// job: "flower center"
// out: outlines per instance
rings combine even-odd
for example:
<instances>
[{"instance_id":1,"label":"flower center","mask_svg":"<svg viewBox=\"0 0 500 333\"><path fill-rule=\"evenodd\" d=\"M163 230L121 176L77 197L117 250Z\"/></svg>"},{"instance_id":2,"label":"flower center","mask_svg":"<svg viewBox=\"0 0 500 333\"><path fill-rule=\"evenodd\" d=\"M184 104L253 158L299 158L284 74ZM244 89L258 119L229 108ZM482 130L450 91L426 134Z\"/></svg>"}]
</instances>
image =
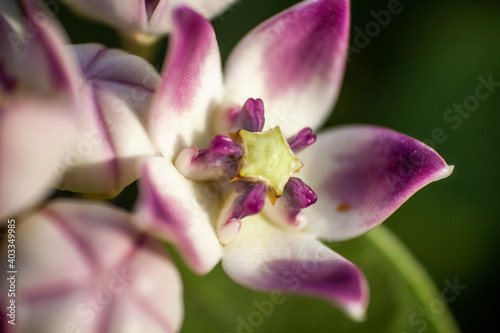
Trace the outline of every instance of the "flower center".
<instances>
[{"instance_id":1,"label":"flower center","mask_svg":"<svg viewBox=\"0 0 500 333\"><path fill-rule=\"evenodd\" d=\"M215 227L220 243L226 244L232 241L238 234L244 217L262 212L266 219L280 227L295 230L303 228L308 222L302 210L315 203L317 198L313 190L298 178L291 176L304 165L294 155L315 142L316 137L309 128L303 129L294 137L287 140L283 136L280 128L276 127L268 131L262 131L264 124L264 106L262 100L248 99L239 112L231 109L221 121L226 122L231 132L228 136L216 135L206 148L189 147L182 150L175 159L174 164L178 171L190 180L215 183L218 188L222 204ZM273 205L265 205L266 194Z\"/></svg>"},{"instance_id":2,"label":"flower center","mask_svg":"<svg viewBox=\"0 0 500 333\"><path fill-rule=\"evenodd\" d=\"M240 179L249 182L261 182L266 185L269 198L273 204L283 193L284 188L293 173L299 170L303 165L295 156L288 143L283 137L280 127L276 127L271 130L266 132L252 132L244 130L240 130L235 133L230 133L231 138L243 148L243 154L239 161L238 168L238 173L234 179Z\"/></svg>"}]
</instances>

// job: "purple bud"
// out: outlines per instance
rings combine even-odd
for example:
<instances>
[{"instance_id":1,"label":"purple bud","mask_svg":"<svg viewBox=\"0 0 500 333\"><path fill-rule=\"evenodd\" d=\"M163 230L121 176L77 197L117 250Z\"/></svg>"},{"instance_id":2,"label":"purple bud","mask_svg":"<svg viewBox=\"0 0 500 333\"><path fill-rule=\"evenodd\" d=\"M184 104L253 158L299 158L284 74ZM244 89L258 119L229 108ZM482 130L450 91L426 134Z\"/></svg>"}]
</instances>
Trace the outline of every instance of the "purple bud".
<instances>
[{"instance_id":1,"label":"purple bud","mask_svg":"<svg viewBox=\"0 0 500 333\"><path fill-rule=\"evenodd\" d=\"M291 177L285 186L282 198L285 202L287 208L294 210L298 210L306 208L313 204L317 201L317 196L314 191L299 178Z\"/></svg>"},{"instance_id":2,"label":"purple bud","mask_svg":"<svg viewBox=\"0 0 500 333\"><path fill-rule=\"evenodd\" d=\"M264 105L262 99L257 99L249 98L245 103L239 112L236 112L230 115L231 121L232 122L231 129L235 131L242 129L252 132L261 132L264 126L265 121L264 112Z\"/></svg>"},{"instance_id":3,"label":"purple bud","mask_svg":"<svg viewBox=\"0 0 500 333\"><path fill-rule=\"evenodd\" d=\"M294 230L299 230L305 227L307 223L306 216L302 213L302 209L306 208L317 201L317 197L313 190L300 179L291 177L285 186L283 194L276 202L275 206L267 205L264 210L264 214L272 221L276 224L287 229Z\"/></svg>"},{"instance_id":4,"label":"purple bud","mask_svg":"<svg viewBox=\"0 0 500 333\"><path fill-rule=\"evenodd\" d=\"M241 157L243 153L242 148L230 138L225 136L217 135L211 141L207 148L199 150L195 147L191 147L183 149L176 158L174 163L179 172L187 178L198 181L203 181L216 180L222 178L233 178L236 174L238 165L238 161Z\"/></svg>"},{"instance_id":5,"label":"purple bud","mask_svg":"<svg viewBox=\"0 0 500 333\"><path fill-rule=\"evenodd\" d=\"M223 164L231 163L236 162L242 156L243 152L242 148L229 137L217 135L211 141L207 148L200 150L197 156L193 158L193 163L198 163L210 165L214 167L217 167Z\"/></svg>"},{"instance_id":6,"label":"purple bud","mask_svg":"<svg viewBox=\"0 0 500 333\"><path fill-rule=\"evenodd\" d=\"M241 219L247 216L252 215L258 214L262 209L264 205L267 191L266 185L260 182L254 183L241 182L238 186L237 192L239 195L234 202L231 217L234 218Z\"/></svg>"},{"instance_id":7,"label":"purple bud","mask_svg":"<svg viewBox=\"0 0 500 333\"><path fill-rule=\"evenodd\" d=\"M263 209L267 192L267 188L264 184L259 182L255 183L250 183L242 181L238 181L233 188L233 190L225 201L220 213L217 223L217 232L219 239L222 244L227 244L235 238L239 232L241 225L241 221L244 217L257 214Z\"/></svg>"},{"instance_id":8,"label":"purple bud","mask_svg":"<svg viewBox=\"0 0 500 333\"><path fill-rule=\"evenodd\" d=\"M314 135L312 129L310 128L304 128L294 137L288 140L288 143L290 147L294 153L297 153L303 149L313 144L316 140L316 135Z\"/></svg>"}]
</instances>

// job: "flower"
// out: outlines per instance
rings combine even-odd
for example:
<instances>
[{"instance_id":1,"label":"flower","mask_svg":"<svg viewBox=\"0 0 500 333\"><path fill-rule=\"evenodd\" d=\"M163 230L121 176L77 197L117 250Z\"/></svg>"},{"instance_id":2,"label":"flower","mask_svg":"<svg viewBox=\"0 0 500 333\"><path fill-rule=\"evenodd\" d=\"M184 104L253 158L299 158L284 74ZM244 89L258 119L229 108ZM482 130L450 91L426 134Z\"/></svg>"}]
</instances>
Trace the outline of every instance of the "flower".
<instances>
[{"instance_id":1,"label":"flower","mask_svg":"<svg viewBox=\"0 0 500 333\"><path fill-rule=\"evenodd\" d=\"M62 28L52 20L44 9L28 1L23 1L19 7L17 3L2 2L0 9L0 48L3 52L0 56L0 216L12 215L35 203L45 196L51 186L56 186L58 182L57 176L53 169L53 164L63 159L66 145L71 143L76 133L77 111L77 87L79 80L79 71L75 60L64 51L65 38ZM23 13L25 18L20 21Z\"/></svg>"},{"instance_id":2,"label":"flower","mask_svg":"<svg viewBox=\"0 0 500 333\"><path fill-rule=\"evenodd\" d=\"M346 61L349 25L349 2L345 0L306 0L261 24L240 41L228 59L223 80L216 38L210 23L191 9L181 6L174 11L170 50L163 69L163 81L153 98L149 127L150 133L162 156L145 160L143 164L139 199L135 208L142 228L172 243L191 269L200 274L208 273L221 259L224 270L235 281L250 288L265 291L277 290L323 298L340 307L353 319L362 319L366 310L369 292L365 278L359 269L320 241L341 241L361 235L381 223L417 190L431 182L448 176L452 170L435 151L416 140L391 130L372 126L346 126L324 131L316 137L309 127L316 129L323 123L338 95Z\"/></svg>"},{"instance_id":3,"label":"flower","mask_svg":"<svg viewBox=\"0 0 500 333\"><path fill-rule=\"evenodd\" d=\"M85 44L83 45L74 45L68 52L74 53L80 67L82 79L78 87L78 93L81 99L81 108L79 126L80 135L74 146L67 146L64 160L54 165L62 182L59 187L66 190L110 196L114 196L139 177L136 166L138 160L145 156L155 156L155 151L149 139L144 126L151 97L160 80L159 74L148 62L141 58L116 49L110 49L98 44Z\"/></svg>"},{"instance_id":4,"label":"flower","mask_svg":"<svg viewBox=\"0 0 500 333\"><path fill-rule=\"evenodd\" d=\"M0 170L0 215L13 214L43 198L51 187L106 196L114 196L138 177L136 161L144 156L154 156L155 152L144 128L144 124L151 97L160 80L158 73L147 61L119 50L113 50L97 44L66 46L67 41L61 28L49 17L52 13L30 1L24 1L24 13L19 13L16 6L2 8L1 21L2 43L5 54L0 60L1 113L2 141L0 151L2 155ZM15 20L9 18L22 16L26 18ZM25 27L20 27L20 21L26 22Z\"/></svg>"},{"instance_id":5,"label":"flower","mask_svg":"<svg viewBox=\"0 0 500 333\"><path fill-rule=\"evenodd\" d=\"M225 10L235 0L186 0L180 1L158 0L130 0L125 2L121 0L110 0L106 1L94 0L74 0L67 3L77 11L124 31L126 34L134 36L139 39L148 35L158 35L167 33L172 30L172 24L170 20L171 12L176 4L183 3L198 11L200 14L210 18L215 16ZM145 41L149 38L144 38Z\"/></svg>"},{"instance_id":6,"label":"flower","mask_svg":"<svg viewBox=\"0 0 500 333\"><path fill-rule=\"evenodd\" d=\"M3 324L4 332L92 332L103 331L111 333L132 332L149 332L154 333L179 332L183 316L181 279L177 270L167 255L163 245L135 228L130 214L106 204L87 201L60 199L52 202L22 221L8 220L15 233L2 244L4 255L14 245L16 257L9 268L3 266L5 272L15 271L20 273L9 273L0 283L2 294L2 316L7 321ZM15 299L15 310L10 317L10 299ZM15 285L15 296L8 293L10 282ZM7 324L12 318L15 325Z\"/></svg>"}]
</instances>

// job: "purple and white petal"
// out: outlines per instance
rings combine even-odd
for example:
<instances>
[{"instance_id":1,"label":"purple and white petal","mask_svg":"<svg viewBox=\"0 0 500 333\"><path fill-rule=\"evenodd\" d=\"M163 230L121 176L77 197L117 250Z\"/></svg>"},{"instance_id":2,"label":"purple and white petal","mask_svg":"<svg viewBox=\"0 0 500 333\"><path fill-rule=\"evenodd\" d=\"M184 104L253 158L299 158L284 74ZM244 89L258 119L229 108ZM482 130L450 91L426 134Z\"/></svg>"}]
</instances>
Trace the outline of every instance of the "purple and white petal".
<instances>
[{"instance_id":1,"label":"purple and white petal","mask_svg":"<svg viewBox=\"0 0 500 333\"><path fill-rule=\"evenodd\" d=\"M17 52L19 69L18 73L23 82L23 88L33 93L43 96L56 93L64 93L68 97L77 100L78 96L77 92L81 77L77 62L73 55L66 51L66 46L69 42L65 35L64 30L57 21L50 18L54 15L40 1L24 0L23 4L25 31L27 38L21 37L19 41L25 42L22 46L17 42L16 49L21 51ZM10 36L12 42L17 39ZM73 112L69 108L67 112Z\"/></svg>"},{"instance_id":2,"label":"purple and white petal","mask_svg":"<svg viewBox=\"0 0 500 333\"><path fill-rule=\"evenodd\" d=\"M169 32L173 29L171 18L171 14L175 7L182 4L190 8L206 18L212 18L225 10L236 0L182 0L178 1L158 0L146 0L146 8L150 7L148 15L149 19L146 33L155 34L161 34Z\"/></svg>"},{"instance_id":3,"label":"purple and white petal","mask_svg":"<svg viewBox=\"0 0 500 333\"><path fill-rule=\"evenodd\" d=\"M210 120L212 115L212 110L216 104L222 88L222 77L219 50L213 29L208 21L187 7L181 6L176 9L173 14L174 30L171 37L170 51L163 68L163 80L153 100L149 126L152 137L164 157L171 161L182 148L193 146L206 147L212 137Z\"/></svg>"},{"instance_id":4,"label":"purple and white petal","mask_svg":"<svg viewBox=\"0 0 500 333\"><path fill-rule=\"evenodd\" d=\"M172 11L179 2L175 2L167 0L145 0L146 11L148 15L148 20L147 27L144 32L151 34L163 34L169 32L173 30L173 24L171 19L172 15Z\"/></svg>"},{"instance_id":5,"label":"purple and white petal","mask_svg":"<svg viewBox=\"0 0 500 333\"><path fill-rule=\"evenodd\" d=\"M232 52L226 65L226 90L225 102L230 103L243 103L248 97L261 98L266 106L266 128L281 127L285 136L294 135L305 126L316 128L325 120L331 110L339 92L344 72L348 45L349 27L349 0L307 0L296 5L261 24L247 35Z\"/></svg>"},{"instance_id":6,"label":"purple and white petal","mask_svg":"<svg viewBox=\"0 0 500 333\"><path fill-rule=\"evenodd\" d=\"M164 34L173 30L173 24L171 18L171 13L177 5L183 4L188 6L202 15L207 18L211 18L222 12L236 0L181 0L177 1L165 0L109 0L105 1L97 0L70 0L67 4L76 11L82 14L110 25L132 35L137 34Z\"/></svg>"},{"instance_id":7,"label":"purple and white petal","mask_svg":"<svg viewBox=\"0 0 500 333\"><path fill-rule=\"evenodd\" d=\"M64 170L59 168L59 164L66 156L67 150L74 141L77 130L74 120L68 111L71 105L43 100L25 98L24 100L12 103L5 107L0 108L0 217L17 213L24 208L28 208L46 196L51 192L51 186L56 186L62 179Z\"/></svg>"},{"instance_id":8,"label":"purple and white petal","mask_svg":"<svg viewBox=\"0 0 500 333\"><path fill-rule=\"evenodd\" d=\"M224 247L224 253L222 264L225 271L233 280L246 287L262 291L281 292L305 295L324 299L338 306L354 319L361 320L364 316L368 302L369 294L368 287L364 276L356 266L328 248L309 234L288 232L273 226L259 215L246 217L238 237Z\"/></svg>"},{"instance_id":9,"label":"purple and white petal","mask_svg":"<svg viewBox=\"0 0 500 333\"><path fill-rule=\"evenodd\" d=\"M313 146L298 154L298 158L305 162L300 175L301 179L314 189L318 197L317 203L303 211L308 219L307 231L312 232L320 238L328 240L344 240L363 234L381 223L418 190L429 183L449 176L453 169L432 149L417 140L391 130L372 126L346 126L321 133Z\"/></svg>"},{"instance_id":10,"label":"purple and white petal","mask_svg":"<svg viewBox=\"0 0 500 333\"><path fill-rule=\"evenodd\" d=\"M107 1L97 0L73 0L67 1L67 5L79 13L108 24L112 26L128 32L143 31L147 30L148 15L145 3L154 2L147 0L111 0Z\"/></svg>"},{"instance_id":11,"label":"purple and white petal","mask_svg":"<svg viewBox=\"0 0 500 333\"><path fill-rule=\"evenodd\" d=\"M209 184L194 182L183 177L170 162L160 157L146 159L142 165L141 170L142 176L139 180L140 195L134 209L137 214L138 225L148 232L172 243L176 249L193 271L199 274L206 274L218 263L222 255L222 249L214 230L215 223L221 204L218 199L220 191Z\"/></svg>"},{"instance_id":12,"label":"purple and white petal","mask_svg":"<svg viewBox=\"0 0 500 333\"><path fill-rule=\"evenodd\" d=\"M0 8L6 12L0 12L0 46L2 53L0 60L0 91L5 91L6 95L2 97L2 105L8 104L9 100L22 97L41 99L45 98L53 100L59 99L61 103L74 102L78 100L77 90L80 83L81 77L77 62L73 55L66 52L66 46L69 42L64 30L57 21L53 19L53 15L40 1L22 0L18 2L3 2ZM68 107L66 113L76 113L76 107Z\"/></svg>"},{"instance_id":13,"label":"purple and white petal","mask_svg":"<svg viewBox=\"0 0 500 333\"><path fill-rule=\"evenodd\" d=\"M148 21L147 28L145 32L151 34L163 34L171 31L174 29L171 17L172 11L174 11L176 6L180 5L184 5L190 8L206 18L212 18L223 11L231 5L236 0L182 0L178 1L160 0L146 0L145 3L148 16Z\"/></svg>"},{"instance_id":14,"label":"purple and white petal","mask_svg":"<svg viewBox=\"0 0 500 333\"><path fill-rule=\"evenodd\" d=\"M160 76L151 65L141 58L115 49L110 49L98 44L76 45L67 51L76 54L84 76L80 91L82 98L82 111L80 125L82 135L71 152L71 158L66 161L67 174L61 188L77 192L98 193L116 193L138 178L137 162L143 157L155 155L155 151L146 131L145 123L152 96L160 81Z\"/></svg>"},{"instance_id":15,"label":"purple and white petal","mask_svg":"<svg viewBox=\"0 0 500 333\"><path fill-rule=\"evenodd\" d=\"M235 0L184 0L184 3L191 8L204 16L204 17L211 18L221 13L228 8L231 4L235 2Z\"/></svg>"},{"instance_id":16,"label":"purple and white petal","mask_svg":"<svg viewBox=\"0 0 500 333\"><path fill-rule=\"evenodd\" d=\"M49 17L42 4L24 0L18 10L19 15L23 9L25 16L23 20L27 31L22 32L21 17L11 17L7 20L4 16L0 14L0 28L2 32L0 43L3 52L0 61L0 209L0 215L18 213L23 207L28 208L50 192L50 186L57 186L64 170L58 165L66 153L65 148L75 141L77 111L76 90L80 76L76 60L64 51L66 40L61 27ZM29 38L22 37L26 33Z\"/></svg>"},{"instance_id":17,"label":"purple and white petal","mask_svg":"<svg viewBox=\"0 0 500 333\"><path fill-rule=\"evenodd\" d=\"M139 232L132 224L132 217L124 211L101 203L81 202L74 200L60 200L54 202L25 220L17 222L16 232L17 268L22 274L17 275L16 303L18 314L16 325L5 325L6 332L57 332L70 331L119 333L132 328L136 331L146 332L177 332L180 328L183 315L182 300L182 286L179 274L167 255L161 243ZM3 295L7 295L7 279L0 282ZM3 296L1 303L4 310L7 297ZM1 251L6 252L6 243Z\"/></svg>"},{"instance_id":18,"label":"purple and white petal","mask_svg":"<svg viewBox=\"0 0 500 333\"><path fill-rule=\"evenodd\" d=\"M0 60L0 89L6 91L10 96L27 95L34 97L65 98L71 100L77 99L76 91L80 80L80 74L76 60L64 50L68 41L63 29L56 20L52 20L46 9L41 2L37 2L25 0L19 4L12 2L8 8L7 13L0 13L0 46L3 54ZM68 108L68 112L74 112L73 108Z\"/></svg>"}]
</instances>

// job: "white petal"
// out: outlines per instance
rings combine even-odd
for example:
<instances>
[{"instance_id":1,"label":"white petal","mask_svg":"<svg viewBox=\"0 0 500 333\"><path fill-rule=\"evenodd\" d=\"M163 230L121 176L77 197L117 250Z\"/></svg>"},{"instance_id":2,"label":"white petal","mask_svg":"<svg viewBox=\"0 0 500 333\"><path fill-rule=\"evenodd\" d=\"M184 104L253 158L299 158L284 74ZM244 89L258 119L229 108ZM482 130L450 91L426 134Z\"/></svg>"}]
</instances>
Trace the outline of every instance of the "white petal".
<instances>
[{"instance_id":1,"label":"white petal","mask_svg":"<svg viewBox=\"0 0 500 333\"><path fill-rule=\"evenodd\" d=\"M126 31L144 31L147 27L147 15L144 3L144 0L109 0L105 1L99 0L73 0L67 1L67 5L80 13Z\"/></svg>"},{"instance_id":2,"label":"white petal","mask_svg":"<svg viewBox=\"0 0 500 333\"><path fill-rule=\"evenodd\" d=\"M207 183L197 183L183 177L170 162L162 158L158 157L145 160L142 166L142 176L139 181L140 195L134 211L139 215L137 219L140 227L161 238L171 242L193 271L199 274L206 274L218 263L222 255L222 249L214 230L215 221L220 208L219 193Z\"/></svg>"},{"instance_id":3,"label":"white petal","mask_svg":"<svg viewBox=\"0 0 500 333\"><path fill-rule=\"evenodd\" d=\"M170 32L173 28L171 18L171 13L177 5L182 4L186 5L195 10L205 17L210 18L224 11L234 0L179 0L175 1L169 0L158 0L154 1L136 0L70 0L67 4L78 12L85 15L130 33L164 34Z\"/></svg>"},{"instance_id":4,"label":"white petal","mask_svg":"<svg viewBox=\"0 0 500 333\"><path fill-rule=\"evenodd\" d=\"M56 186L62 179L65 170L60 161L64 159L67 150L74 141L77 130L73 119L67 110L72 105L35 99L26 99L21 102L12 103L7 107L0 109L0 216L13 214L36 203L50 193L50 186Z\"/></svg>"},{"instance_id":5,"label":"white petal","mask_svg":"<svg viewBox=\"0 0 500 333\"><path fill-rule=\"evenodd\" d=\"M142 59L119 50L109 49L97 44L76 45L70 52L76 51L85 79L80 91L82 97L82 118L80 124L82 135L70 152L66 161L67 175L60 188L78 192L97 193L117 192L138 178L137 161L143 157L156 155L145 128L146 117L152 95L160 80L159 75L149 63Z\"/></svg>"},{"instance_id":6,"label":"white petal","mask_svg":"<svg viewBox=\"0 0 500 333\"><path fill-rule=\"evenodd\" d=\"M160 34L172 31L174 29L172 20L171 19L172 12L178 5L182 4L190 8L206 18L211 18L227 9L236 0L186 0L172 1L160 0L153 12L149 20L147 30L148 33L156 34Z\"/></svg>"},{"instance_id":7,"label":"white petal","mask_svg":"<svg viewBox=\"0 0 500 333\"><path fill-rule=\"evenodd\" d=\"M100 203L80 202L73 200L61 200L52 203L26 220L16 222L16 243L18 271L16 286L16 301L18 317L13 332L60 332L79 329L83 332L100 332L121 333L128 329L139 332L178 332L182 318L182 288L179 274L167 255L162 244L139 232L133 227L130 215L123 211ZM6 279L1 279L2 298L6 298Z\"/></svg>"},{"instance_id":8,"label":"white petal","mask_svg":"<svg viewBox=\"0 0 500 333\"><path fill-rule=\"evenodd\" d=\"M22 3L25 16L23 20L25 31L16 29L16 25L20 26L21 17L10 17L8 21L0 14L0 21L2 56L0 60L0 89L5 92L0 97L0 214L12 214L41 200L50 190L49 186L56 186L60 181L65 168L59 164L65 153L64 148L72 143L76 132L77 100L76 91L80 76L76 60L63 51L67 40L61 27L52 19L41 3L27 1ZM23 38L22 34L26 34L31 38Z\"/></svg>"}]
</instances>

